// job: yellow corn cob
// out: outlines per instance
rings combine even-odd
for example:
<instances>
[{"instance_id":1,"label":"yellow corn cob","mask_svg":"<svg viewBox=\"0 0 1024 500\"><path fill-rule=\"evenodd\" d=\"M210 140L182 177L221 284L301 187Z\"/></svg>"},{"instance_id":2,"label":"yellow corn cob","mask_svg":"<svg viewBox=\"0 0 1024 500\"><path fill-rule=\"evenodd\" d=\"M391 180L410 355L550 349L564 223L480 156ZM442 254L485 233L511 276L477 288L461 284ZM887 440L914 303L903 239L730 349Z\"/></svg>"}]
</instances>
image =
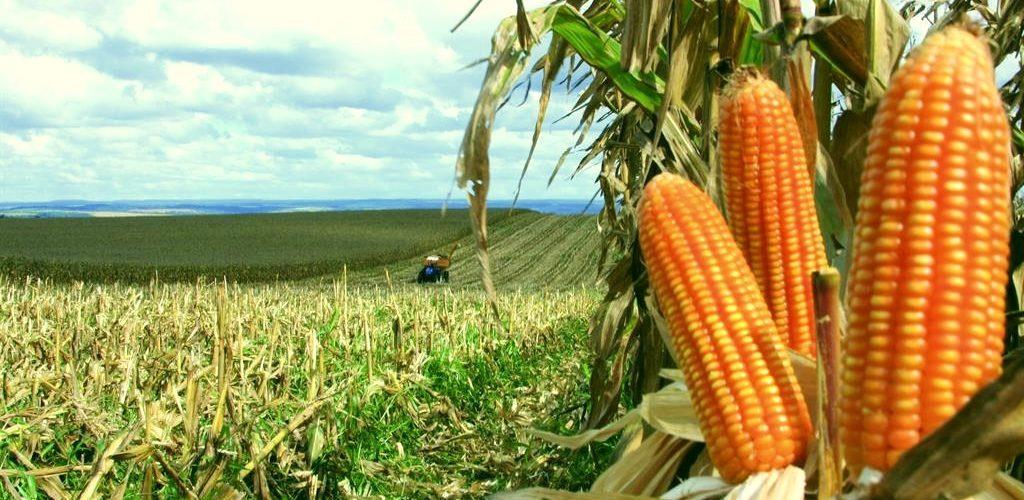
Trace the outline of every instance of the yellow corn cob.
<instances>
[{"instance_id":1,"label":"yellow corn cob","mask_svg":"<svg viewBox=\"0 0 1024 500\"><path fill-rule=\"evenodd\" d=\"M808 173L801 135L787 97L775 83L753 71L741 71L727 89L722 100L719 130L721 159L730 227L751 268L764 295L776 326L786 345L800 353L813 357L816 349L811 273L827 265L814 202L813 185Z\"/></svg>"},{"instance_id":2,"label":"yellow corn cob","mask_svg":"<svg viewBox=\"0 0 1024 500\"><path fill-rule=\"evenodd\" d=\"M755 472L781 468L803 459L811 426L805 403L788 358L757 285L725 223L710 199L691 183L676 175L660 174L647 185L640 208L640 244L660 308L669 324L675 348L713 462L726 480L738 482Z\"/></svg>"},{"instance_id":3,"label":"yellow corn cob","mask_svg":"<svg viewBox=\"0 0 1024 500\"><path fill-rule=\"evenodd\" d=\"M931 36L914 51L895 75L873 121L859 199L849 297L849 326L846 340L841 396L841 430L846 460L855 472L866 466L887 471L903 453L950 418L980 388L1000 374L1009 226L1009 125L996 88L991 57L983 41L961 27L951 27Z\"/></svg>"}]
</instances>

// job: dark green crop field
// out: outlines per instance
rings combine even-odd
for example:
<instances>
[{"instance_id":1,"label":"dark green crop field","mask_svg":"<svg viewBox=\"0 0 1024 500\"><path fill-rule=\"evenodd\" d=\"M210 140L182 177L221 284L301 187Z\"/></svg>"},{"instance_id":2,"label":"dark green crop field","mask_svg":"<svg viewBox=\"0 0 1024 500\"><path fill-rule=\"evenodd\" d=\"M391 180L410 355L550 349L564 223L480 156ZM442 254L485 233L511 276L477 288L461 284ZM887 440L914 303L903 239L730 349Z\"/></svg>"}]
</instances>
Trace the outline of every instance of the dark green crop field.
<instances>
[{"instance_id":1,"label":"dark green crop field","mask_svg":"<svg viewBox=\"0 0 1024 500\"><path fill-rule=\"evenodd\" d=\"M224 276L237 281L259 281L303 278L339 272L344 264L354 270L390 263L435 250L470 234L471 228L467 210L450 210L443 218L437 210L386 210L377 211L163 217L142 217L71 219L0 219L0 272L16 277L39 276L58 280L123 281L148 282L157 272L162 280L183 281ZM488 215L491 223L499 223L508 216L508 210L496 210Z\"/></svg>"}]
</instances>

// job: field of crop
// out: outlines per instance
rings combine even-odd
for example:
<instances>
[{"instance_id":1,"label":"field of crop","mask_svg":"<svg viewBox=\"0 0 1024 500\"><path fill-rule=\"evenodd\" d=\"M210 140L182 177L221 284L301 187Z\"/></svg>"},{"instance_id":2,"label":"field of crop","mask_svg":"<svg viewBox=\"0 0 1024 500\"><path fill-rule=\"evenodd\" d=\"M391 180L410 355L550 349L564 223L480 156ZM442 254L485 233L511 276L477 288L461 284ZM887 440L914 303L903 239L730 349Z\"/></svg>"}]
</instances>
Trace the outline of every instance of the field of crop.
<instances>
[{"instance_id":1,"label":"field of crop","mask_svg":"<svg viewBox=\"0 0 1024 500\"><path fill-rule=\"evenodd\" d=\"M452 211L443 219L434 212L410 211L384 211L378 212L82 219L0 219L0 273L13 277L41 277L62 282L77 280L146 284L157 273L161 281L194 281L198 276L221 277L240 282L285 280L298 278L343 279L343 268L348 267L347 283L360 286L387 286L388 278L395 284L413 280L427 252L449 253L454 242L458 245L451 270L453 286L479 288L481 271L465 211ZM493 271L496 284L504 289L569 288L593 284L597 279L599 240L594 216L565 216L526 212L493 211L489 230Z\"/></svg>"},{"instance_id":2,"label":"field of crop","mask_svg":"<svg viewBox=\"0 0 1024 500\"><path fill-rule=\"evenodd\" d=\"M522 213L502 220L489 228L490 256L495 283L499 288L508 290L545 288L563 289L592 285L598 281L599 236L595 217L547 215L536 213ZM414 278L422 264L422 257L415 257L349 274L349 283L364 286L384 286L388 275L395 281L408 281ZM471 235L458 240L458 245L451 268L452 286L481 289L481 268L475 253L475 240ZM436 251L447 251L451 248L440 248Z\"/></svg>"},{"instance_id":3,"label":"field of crop","mask_svg":"<svg viewBox=\"0 0 1024 500\"><path fill-rule=\"evenodd\" d=\"M164 281L193 281L197 276L224 277L239 281L266 281L312 277L338 272L344 264L353 269L361 269L412 257L439 248L470 233L468 211L454 209L442 218L439 211L418 210L157 217L21 219L0 218L0 271L14 276L46 276L63 282L78 279L147 283L157 271ZM499 225L509 212L495 209L489 216Z\"/></svg>"},{"instance_id":4,"label":"field of crop","mask_svg":"<svg viewBox=\"0 0 1024 500\"><path fill-rule=\"evenodd\" d=\"M546 445L525 434L530 426L563 432L575 425L586 400L586 320L600 296L592 290L501 292L502 327L488 313L480 291L396 285L396 290L349 289L338 283L285 283L261 285L195 285L183 284L117 285L51 284L0 278L0 440L0 495L62 498L81 492L116 498L155 495L164 498L245 496L288 498L352 494L397 497L474 496L523 485L543 484L575 489L584 487L611 460L612 444L600 444L573 453Z\"/></svg>"}]
</instances>

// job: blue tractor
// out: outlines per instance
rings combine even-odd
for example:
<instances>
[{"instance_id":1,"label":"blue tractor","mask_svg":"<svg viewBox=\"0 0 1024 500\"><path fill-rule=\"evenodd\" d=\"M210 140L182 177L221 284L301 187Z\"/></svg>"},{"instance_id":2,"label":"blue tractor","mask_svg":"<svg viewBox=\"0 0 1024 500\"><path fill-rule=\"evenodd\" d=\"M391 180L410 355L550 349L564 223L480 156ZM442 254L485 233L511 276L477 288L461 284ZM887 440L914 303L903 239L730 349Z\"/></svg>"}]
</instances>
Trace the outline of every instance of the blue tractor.
<instances>
[{"instance_id":1,"label":"blue tractor","mask_svg":"<svg viewBox=\"0 0 1024 500\"><path fill-rule=\"evenodd\" d=\"M446 255L429 255L424 260L424 264L417 276L416 282L421 284L426 283L447 283L449 280L449 274L450 258Z\"/></svg>"},{"instance_id":2,"label":"blue tractor","mask_svg":"<svg viewBox=\"0 0 1024 500\"><path fill-rule=\"evenodd\" d=\"M417 275L415 281L420 284L429 283L449 283L449 268L451 265L452 258L459 245L456 241L448 254L435 254L427 256L424 260L423 266Z\"/></svg>"}]
</instances>

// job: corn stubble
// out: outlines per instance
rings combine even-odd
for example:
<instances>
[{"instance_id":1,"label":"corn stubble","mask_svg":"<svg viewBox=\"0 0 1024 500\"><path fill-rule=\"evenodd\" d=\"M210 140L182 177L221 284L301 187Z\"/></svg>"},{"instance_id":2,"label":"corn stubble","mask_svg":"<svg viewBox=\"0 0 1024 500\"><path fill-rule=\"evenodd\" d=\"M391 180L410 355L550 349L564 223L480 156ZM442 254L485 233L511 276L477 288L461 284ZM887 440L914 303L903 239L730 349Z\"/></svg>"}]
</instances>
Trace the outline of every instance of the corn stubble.
<instances>
[{"instance_id":1,"label":"corn stubble","mask_svg":"<svg viewBox=\"0 0 1024 500\"><path fill-rule=\"evenodd\" d=\"M384 495L429 497L480 496L503 485L472 475L482 466L499 478L566 476L548 449L520 447L516 432L576 401L568 393L579 370L576 344L566 344L565 321L572 321L578 334L599 296L582 290L501 293L501 309L513 312L502 329L495 324L481 293L443 288L349 289L338 284L210 285L154 284L147 286L60 284L32 281L13 282L0 277L0 498L18 497L31 474L40 488L59 499L87 490L103 497L162 495L203 498L321 496L330 497ZM530 365L528 371L466 381L474 366L489 370L514 362ZM533 370L536 384L514 389L506 387ZM480 409L458 401L462 394Z\"/></svg>"},{"instance_id":2,"label":"corn stubble","mask_svg":"<svg viewBox=\"0 0 1024 500\"><path fill-rule=\"evenodd\" d=\"M978 390L1000 374L1003 343L1003 316L1009 229L1009 133L1006 115L994 82L992 62L987 47L976 35L960 27L951 27L929 37L899 69L878 108L869 137L868 155L862 179L848 298L849 326L845 347L841 402L841 431L846 461L855 474L865 467L886 471L910 448L953 416Z\"/></svg>"},{"instance_id":3,"label":"corn stubble","mask_svg":"<svg viewBox=\"0 0 1024 500\"><path fill-rule=\"evenodd\" d=\"M786 352L756 282L715 205L695 185L673 174L660 174L647 185L640 208L640 242L652 285L671 332L673 345L686 380L712 460L724 479L736 483L756 472L783 468L804 458L811 428L808 412Z\"/></svg>"}]
</instances>

